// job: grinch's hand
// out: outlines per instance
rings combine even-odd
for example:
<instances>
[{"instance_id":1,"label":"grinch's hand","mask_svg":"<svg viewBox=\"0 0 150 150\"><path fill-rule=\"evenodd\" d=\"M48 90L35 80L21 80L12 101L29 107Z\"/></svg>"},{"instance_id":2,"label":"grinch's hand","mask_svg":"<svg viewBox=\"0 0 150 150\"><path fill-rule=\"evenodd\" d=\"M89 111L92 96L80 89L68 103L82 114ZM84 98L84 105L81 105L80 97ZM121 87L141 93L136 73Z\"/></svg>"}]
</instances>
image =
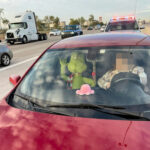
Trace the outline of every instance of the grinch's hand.
<instances>
[{"instance_id":1,"label":"grinch's hand","mask_svg":"<svg viewBox=\"0 0 150 150\"><path fill-rule=\"evenodd\" d=\"M84 83L88 84L92 87L95 87L96 83L93 79L83 77L83 79Z\"/></svg>"},{"instance_id":2,"label":"grinch's hand","mask_svg":"<svg viewBox=\"0 0 150 150\"><path fill-rule=\"evenodd\" d=\"M66 67L67 63L67 59L60 59L59 58L61 67Z\"/></svg>"},{"instance_id":3,"label":"grinch's hand","mask_svg":"<svg viewBox=\"0 0 150 150\"><path fill-rule=\"evenodd\" d=\"M64 79L66 82L68 78L65 74L66 70L65 72L67 64L67 59L59 59L61 67L59 68L61 69L60 72L62 79Z\"/></svg>"}]
</instances>

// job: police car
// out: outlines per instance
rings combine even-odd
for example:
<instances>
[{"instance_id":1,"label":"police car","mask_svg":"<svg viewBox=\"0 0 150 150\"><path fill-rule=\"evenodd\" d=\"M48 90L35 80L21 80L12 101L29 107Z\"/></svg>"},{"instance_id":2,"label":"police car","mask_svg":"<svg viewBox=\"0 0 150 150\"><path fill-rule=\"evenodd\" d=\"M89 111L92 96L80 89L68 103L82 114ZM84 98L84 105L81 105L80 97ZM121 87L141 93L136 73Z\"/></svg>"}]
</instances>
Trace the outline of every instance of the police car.
<instances>
[{"instance_id":1,"label":"police car","mask_svg":"<svg viewBox=\"0 0 150 150\"><path fill-rule=\"evenodd\" d=\"M116 31L120 31L124 30L122 31L130 30L139 31L140 33L140 28L136 20L135 16L123 16L121 17L115 17L111 18L105 30L105 32Z\"/></svg>"}]
</instances>

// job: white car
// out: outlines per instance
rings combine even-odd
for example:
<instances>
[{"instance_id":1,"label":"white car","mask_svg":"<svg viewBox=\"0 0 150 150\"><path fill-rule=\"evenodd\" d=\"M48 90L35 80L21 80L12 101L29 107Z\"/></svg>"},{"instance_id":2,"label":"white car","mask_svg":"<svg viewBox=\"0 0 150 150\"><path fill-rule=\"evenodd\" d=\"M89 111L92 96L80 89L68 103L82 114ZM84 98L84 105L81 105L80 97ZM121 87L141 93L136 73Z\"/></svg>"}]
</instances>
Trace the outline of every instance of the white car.
<instances>
[{"instance_id":1,"label":"white car","mask_svg":"<svg viewBox=\"0 0 150 150\"><path fill-rule=\"evenodd\" d=\"M61 31L57 29L54 29L49 32L49 36L56 36L61 35Z\"/></svg>"},{"instance_id":2,"label":"white car","mask_svg":"<svg viewBox=\"0 0 150 150\"><path fill-rule=\"evenodd\" d=\"M101 32L104 32L106 27L104 24L100 29Z\"/></svg>"}]
</instances>

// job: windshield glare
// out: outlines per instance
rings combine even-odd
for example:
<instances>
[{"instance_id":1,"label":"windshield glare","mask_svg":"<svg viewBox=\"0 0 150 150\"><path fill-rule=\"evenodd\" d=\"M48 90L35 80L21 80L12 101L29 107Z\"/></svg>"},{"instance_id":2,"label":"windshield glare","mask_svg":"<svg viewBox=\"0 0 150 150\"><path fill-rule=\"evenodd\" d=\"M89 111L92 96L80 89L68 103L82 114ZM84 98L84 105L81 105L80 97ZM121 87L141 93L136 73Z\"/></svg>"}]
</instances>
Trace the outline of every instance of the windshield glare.
<instances>
[{"instance_id":1,"label":"windshield glare","mask_svg":"<svg viewBox=\"0 0 150 150\"><path fill-rule=\"evenodd\" d=\"M76 30L76 26L67 26L66 25L65 30Z\"/></svg>"},{"instance_id":2,"label":"windshield glare","mask_svg":"<svg viewBox=\"0 0 150 150\"><path fill-rule=\"evenodd\" d=\"M13 23L9 24L9 29L13 29L24 28L26 27L26 24L22 22L20 23Z\"/></svg>"},{"instance_id":3,"label":"windshield glare","mask_svg":"<svg viewBox=\"0 0 150 150\"><path fill-rule=\"evenodd\" d=\"M109 23L109 24L106 30L106 31L110 31L123 30L138 30L139 29L137 24L136 21L129 21L131 22L127 21L121 21L123 22L119 22Z\"/></svg>"},{"instance_id":4,"label":"windshield glare","mask_svg":"<svg viewBox=\"0 0 150 150\"><path fill-rule=\"evenodd\" d=\"M41 103L46 103L47 105L52 103L69 104L77 104L88 103L98 105L118 106L122 106L145 105L150 104L150 48L121 47L107 48L102 48L100 47L96 48L77 48L73 49L53 50L48 50L40 59L35 65L29 72L19 86L16 92L22 95L36 99Z\"/></svg>"}]
</instances>

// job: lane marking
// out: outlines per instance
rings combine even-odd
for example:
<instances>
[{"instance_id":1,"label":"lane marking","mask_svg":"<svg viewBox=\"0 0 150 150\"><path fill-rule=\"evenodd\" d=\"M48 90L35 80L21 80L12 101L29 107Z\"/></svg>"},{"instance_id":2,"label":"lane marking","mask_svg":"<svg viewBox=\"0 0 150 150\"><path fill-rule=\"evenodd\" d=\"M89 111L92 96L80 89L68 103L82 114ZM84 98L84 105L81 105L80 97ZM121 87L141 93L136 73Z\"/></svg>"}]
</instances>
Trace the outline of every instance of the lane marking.
<instances>
[{"instance_id":1,"label":"lane marking","mask_svg":"<svg viewBox=\"0 0 150 150\"><path fill-rule=\"evenodd\" d=\"M34 50L34 46L37 46L38 48L39 44L42 48L43 46L41 45L46 45L45 49L49 47L49 46L55 42L59 41L61 39L54 39L52 40L42 41L38 41L25 44L25 47L23 44L9 45L10 49L14 52L12 53L17 52L21 52L22 50L23 48L23 50L28 49L31 47L33 47Z\"/></svg>"},{"instance_id":2,"label":"lane marking","mask_svg":"<svg viewBox=\"0 0 150 150\"><path fill-rule=\"evenodd\" d=\"M24 61L18 63L4 68L0 69L0 72L7 70L20 65L28 62L38 58L38 56L34 56L36 57L33 57Z\"/></svg>"},{"instance_id":3,"label":"lane marking","mask_svg":"<svg viewBox=\"0 0 150 150\"><path fill-rule=\"evenodd\" d=\"M12 48L10 46L11 51L12 50L13 54L21 53L25 51L29 51L33 50L33 51L37 48L39 48L39 46L41 47L40 48L39 50L41 49L45 50L49 47L54 43L60 40L57 40L53 41L49 42L51 43L47 42L45 43L41 43L40 42L40 46L39 43L38 45L29 45L26 47L21 47L20 49L14 50L12 49L16 49L14 47ZM32 47L30 50L29 47L30 47L32 46ZM43 47L44 44L44 49ZM40 41L42 42L44 41ZM29 42L29 44L30 44L30 43ZM18 48L18 47L17 46L17 48Z\"/></svg>"},{"instance_id":4,"label":"lane marking","mask_svg":"<svg viewBox=\"0 0 150 150\"><path fill-rule=\"evenodd\" d=\"M21 47L19 49L14 50L15 48L14 47L12 48L10 47L10 49L12 50L13 54L16 54L16 53L21 53L25 51L31 51L31 50L35 50L36 49L39 48L40 45L40 49L42 49L43 48L43 44L45 46L45 49L44 50L49 46L49 43L43 43L39 45L29 45L27 47ZM45 44L48 44L45 46ZM31 47L31 46L33 46ZM48 45L48 46L47 46ZM17 48L18 48L18 47Z\"/></svg>"}]
</instances>

